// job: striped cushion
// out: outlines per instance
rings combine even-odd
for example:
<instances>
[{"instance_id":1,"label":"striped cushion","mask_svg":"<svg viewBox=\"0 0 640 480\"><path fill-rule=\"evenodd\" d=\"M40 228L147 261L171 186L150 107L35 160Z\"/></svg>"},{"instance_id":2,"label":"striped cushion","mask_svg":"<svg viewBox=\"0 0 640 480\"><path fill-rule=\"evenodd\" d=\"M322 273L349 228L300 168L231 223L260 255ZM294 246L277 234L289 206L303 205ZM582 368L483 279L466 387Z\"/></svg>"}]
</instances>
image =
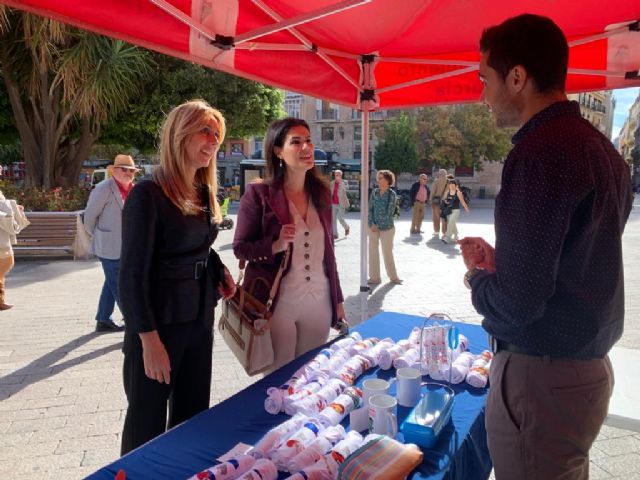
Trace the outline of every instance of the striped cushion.
<instances>
[{"instance_id":1,"label":"striped cushion","mask_svg":"<svg viewBox=\"0 0 640 480\"><path fill-rule=\"evenodd\" d=\"M424 453L414 444L403 444L386 436L379 436L366 444L351 455L340 465L338 473L338 480L393 479L405 479L422 461Z\"/></svg>"}]
</instances>

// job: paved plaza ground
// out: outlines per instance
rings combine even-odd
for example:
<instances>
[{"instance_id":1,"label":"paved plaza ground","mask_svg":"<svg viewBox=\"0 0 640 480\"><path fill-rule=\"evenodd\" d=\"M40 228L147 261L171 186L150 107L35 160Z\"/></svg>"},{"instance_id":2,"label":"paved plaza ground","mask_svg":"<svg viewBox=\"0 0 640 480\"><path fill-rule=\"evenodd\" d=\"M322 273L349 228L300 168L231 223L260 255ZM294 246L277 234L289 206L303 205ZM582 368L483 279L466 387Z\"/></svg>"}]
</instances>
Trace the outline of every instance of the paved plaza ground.
<instances>
[{"instance_id":1,"label":"paved plaza ground","mask_svg":"<svg viewBox=\"0 0 640 480\"><path fill-rule=\"evenodd\" d=\"M15 479L79 479L117 458L126 403L122 385L122 333L94 334L94 316L103 277L98 261L40 260L19 260L7 280L8 301L16 305L12 310L0 312L0 477ZM410 214L404 211L396 226L395 251L396 265L404 285L386 284L383 268L383 284L374 290L368 301L368 317L383 310L423 315L433 311L446 311L457 320L478 324L481 319L474 310L462 279L465 269L458 248L431 238L429 222L424 222L424 236L409 236ZM604 426L591 452L591 479L640 479L640 434ZM632 212L624 239L627 311L625 333L618 345L640 350L640 207ZM359 250L360 230L357 214L349 214L350 235L335 242L338 264L349 320L356 324L361 316L359 295ZM214 405L241 390L254 380L246 376L220 339L214 346L214 368L211 392ZM493 242L493 208L490 202L475 202L469 215L462 215L459 228L462 236L482 236ZM237 269L231 246L233 231L223 231L215 245L234 275Z\"/></svg>"}]
</instances>

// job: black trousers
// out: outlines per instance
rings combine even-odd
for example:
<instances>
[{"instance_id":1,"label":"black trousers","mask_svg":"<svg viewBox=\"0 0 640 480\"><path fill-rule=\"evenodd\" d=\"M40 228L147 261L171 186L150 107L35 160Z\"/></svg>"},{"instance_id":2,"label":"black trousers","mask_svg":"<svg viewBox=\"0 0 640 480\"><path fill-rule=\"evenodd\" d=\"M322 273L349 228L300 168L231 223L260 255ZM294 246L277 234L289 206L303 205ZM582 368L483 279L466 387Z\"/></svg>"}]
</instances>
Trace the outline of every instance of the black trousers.
<instances>
[{"instance_id":1,"label":"black trousers","mask_svg":"<svg viewBox=\"0 0 640 480\"><path fill-rule=\"evenodd\" d=\"M142 353L142 344L138 334L125 334L123 350L124 354L123 376L124 388L128 402L122 437L121 455L125 454L202 411L209 408L212 367L212 331L205 328L201 321L191 323L159 326L158 332L169 356L171 368L169 385L148 378L145 374Z\"/></svg>"}]
</instances>

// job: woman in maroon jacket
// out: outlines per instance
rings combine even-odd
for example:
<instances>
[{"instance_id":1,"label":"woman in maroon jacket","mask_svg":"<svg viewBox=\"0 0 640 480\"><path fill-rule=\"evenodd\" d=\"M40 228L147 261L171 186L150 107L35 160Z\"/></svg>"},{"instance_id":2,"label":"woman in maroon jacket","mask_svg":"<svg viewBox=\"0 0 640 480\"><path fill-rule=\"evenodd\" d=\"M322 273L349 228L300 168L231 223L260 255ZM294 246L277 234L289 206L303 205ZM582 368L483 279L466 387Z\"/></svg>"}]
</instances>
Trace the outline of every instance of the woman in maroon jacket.
<instances>
[{"instance_id":1,"label":"woman in maroon jacket","mask_svg":"<svg viewBox=\"0 0 640 480\"><path fill-rule=\"evenodd\" d=\"M268 176L264 182L250 184L241 200L233 246L236 257L248 262L244 284L249 289L256 278L262 277L272 284L287 248L291 246L291 259L285 270L278 293L274 301L271 333L275 357L274 370L298 356L326 342L330 327L345 329L343 298L336 266L333 240L330 193L327 182L314 166L314 148L307 123L301 119L288 118L274 122L270 127L265 138L264 149ZM265 303L269 293L266 287L260 288L262 282L255 282L256 288L253 293Z\"/></svg>"}]
</instances>

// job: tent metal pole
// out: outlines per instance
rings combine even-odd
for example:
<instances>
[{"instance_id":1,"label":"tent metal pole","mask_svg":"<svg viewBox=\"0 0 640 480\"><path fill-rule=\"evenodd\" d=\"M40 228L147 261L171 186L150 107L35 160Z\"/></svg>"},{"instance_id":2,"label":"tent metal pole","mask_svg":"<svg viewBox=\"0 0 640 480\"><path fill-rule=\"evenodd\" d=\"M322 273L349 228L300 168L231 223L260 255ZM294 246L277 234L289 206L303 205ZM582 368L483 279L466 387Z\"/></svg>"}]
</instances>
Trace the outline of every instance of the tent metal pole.
<instances>
[{"instance_id":1,"label":"tent metal pole","mask_svg":"<svg viewBox=\"0 0 640 480\"><path fill-rule=\"evenodd\" d=\"M368 299L370 292L370 288L367 283L368 277L368 197L369 175L369 119L370 101L366 100L362 102L362 152L360 196L360 222L361 226L360 245L360 254L361 264L360 275L361 323L365 322L368 317Z\"/></svg>"}]
</instances>

